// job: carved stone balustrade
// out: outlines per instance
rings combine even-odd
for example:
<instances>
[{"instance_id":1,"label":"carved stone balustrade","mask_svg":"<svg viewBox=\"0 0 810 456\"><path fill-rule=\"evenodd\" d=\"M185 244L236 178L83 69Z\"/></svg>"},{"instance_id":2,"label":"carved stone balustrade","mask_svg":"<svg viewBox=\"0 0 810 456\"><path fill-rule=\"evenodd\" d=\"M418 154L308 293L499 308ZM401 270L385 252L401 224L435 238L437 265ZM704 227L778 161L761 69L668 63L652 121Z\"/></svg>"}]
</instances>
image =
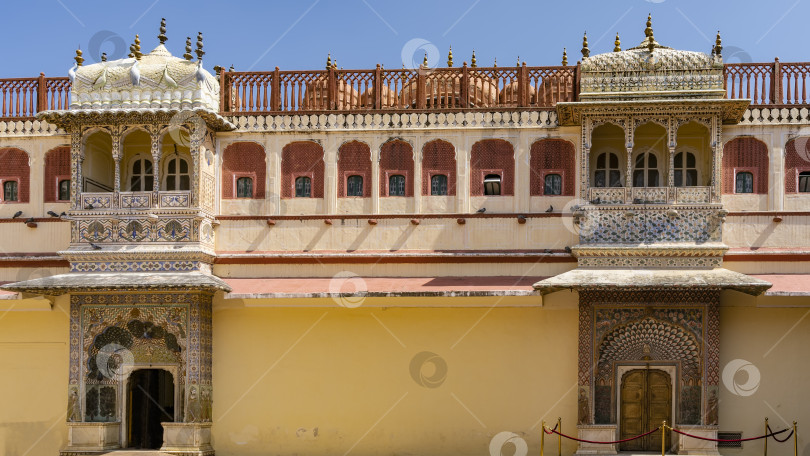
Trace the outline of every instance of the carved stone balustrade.
<instances>
[{"instance_id":1,"label":"carved stone balustrade","mask_svg":"<svg viewBox=\"0 0 810 456\"><path fill-rule=\"evenodd\" d=\"M634 187L630 188L618 187L597 188L593 187L588 189L588 200L600 204L664 204L668 203L681 204L711 204L711 187L705 186L701 187L693 186L691 187Z\"/></svg>"}]
</instances>

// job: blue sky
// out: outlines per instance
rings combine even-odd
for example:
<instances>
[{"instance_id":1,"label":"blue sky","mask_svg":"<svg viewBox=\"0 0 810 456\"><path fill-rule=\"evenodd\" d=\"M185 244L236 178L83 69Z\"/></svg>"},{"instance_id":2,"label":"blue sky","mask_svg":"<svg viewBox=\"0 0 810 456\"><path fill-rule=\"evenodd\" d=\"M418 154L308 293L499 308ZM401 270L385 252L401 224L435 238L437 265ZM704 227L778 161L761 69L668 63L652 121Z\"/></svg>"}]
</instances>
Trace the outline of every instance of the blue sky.
<instances>
[{"instance_id":1,"label":"blue sky","mask_svg":"<svg viewBox=\"0 0 810 456\"><path fill-rule=\"evenodd\" d=\"M322 69L329 51L338 61L338 65L348 69L373 68L378 62L390 69L421 62L424 50L430 51L431 60L444 66L448 47L452 45L456 66L469 59L474 48L479 66L490 66L497 56L499 66L514 65L519 55L529 65L559 65L563 47L567 47L570 64L579 60L582 33L587 29L592 53L611 52L616 32L620 33L624 49L641 42L647 13L652 13L655 36L660 43L676 48L709 52L718 28L722 32L726 61L771 61L777 56L783 61L810 61L810 50L804 45L810 0L766 1L666 0L562 1L555 2L471 0L395 1L384 0L208 1L31 0L4 3L4 23L0 31L0 77L33 77L42 72L49 76L65 76L77 46L83 48L87 61L95 61L102 51L113 57L131 43L136 32L140 34L144 53L156 46L160 17L167 17L169 51L178 56L182 55L186 36L196 37L198 30L205 34L205 67L234 65L238 71L292 70Z\"/></svg>"}]
</instances>

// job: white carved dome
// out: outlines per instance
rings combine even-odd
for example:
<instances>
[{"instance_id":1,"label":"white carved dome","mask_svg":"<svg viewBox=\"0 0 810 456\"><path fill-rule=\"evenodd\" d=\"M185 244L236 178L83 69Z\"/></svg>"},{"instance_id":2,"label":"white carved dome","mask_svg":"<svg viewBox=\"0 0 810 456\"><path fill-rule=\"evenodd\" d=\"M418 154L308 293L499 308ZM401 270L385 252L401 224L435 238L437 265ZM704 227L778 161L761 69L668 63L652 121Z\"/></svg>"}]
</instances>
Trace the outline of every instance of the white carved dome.
<instances>
[{"instance_id":1,"label":"white carved dome","mask_svg":"<svg viewBox=\"0 0 810 456\"><path fill-rule=\"evenodd\" d=\"M153 50L139 59L129 58L97 63L78 67L73 78L71 104L70 109L195 109L200 108L218 112L219 108L219 85L217 79L201 66L201 62L196 62L172 56L162 43Z\"/></svg>"},{"instance_id":2,"label":"white carved dome","mask_svg":"<svg viewBox=\"0 0 810 456\"><path fill-rule=\"evenodd\" d=\"M718 59L711 55L700 52L677 50L658 45L651 53L646 47L638 47L627 50L600 54L584 59L581 64L581 71L586 72L616 72L629 71L706 70L718 68L722 69L722 60Z\"/></svg>"}]
</instances>

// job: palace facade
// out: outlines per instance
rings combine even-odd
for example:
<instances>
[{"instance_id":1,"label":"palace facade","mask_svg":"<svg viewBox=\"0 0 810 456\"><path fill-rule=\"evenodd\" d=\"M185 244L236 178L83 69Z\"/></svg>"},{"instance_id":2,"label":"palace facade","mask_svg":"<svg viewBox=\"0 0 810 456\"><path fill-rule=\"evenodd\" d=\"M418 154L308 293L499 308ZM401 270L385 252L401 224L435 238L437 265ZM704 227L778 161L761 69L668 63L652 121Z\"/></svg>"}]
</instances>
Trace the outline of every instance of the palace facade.
<instances>
[{"instance_id":1,"label":"palace facade","mask_svg":"<svg viewBox=\"0 0 810 456\"><path fill-rule=\"evenodd\" d=\"M810 270L810 108L806 91L809 63L724 63L720 33L709 53L677 50L658 43L649 17L641 44L624 49L617 34L614 51L592 55L584 36L581 62L553 66L478 67L475 56L458 66L449 53L446 68L342 70L329 58L325 70L244 72L205 68L202 33L176 58L169 50L164 22L153 50L146 53L137 37L128 58L88 63L78 50L68 78L1 79L0 127L0 282L0 455L86 455L126 449L152 449L176 455L317 455L538 454L544 425L587 441L625 440L666 425L705 438L738 439L762 435L765 416L774 430L809 422ZM681 454L752 454L761 450L762 441L717 443L665 431L622 443L598 444L562 439L563 454L608 454L662 449ZM793 449L771 440L771 454L787 454ZM547 435L545 451L556 451L556 435ZM798 438L799 452L810 455L810 445Z\"/></svg>"}]
</instances>

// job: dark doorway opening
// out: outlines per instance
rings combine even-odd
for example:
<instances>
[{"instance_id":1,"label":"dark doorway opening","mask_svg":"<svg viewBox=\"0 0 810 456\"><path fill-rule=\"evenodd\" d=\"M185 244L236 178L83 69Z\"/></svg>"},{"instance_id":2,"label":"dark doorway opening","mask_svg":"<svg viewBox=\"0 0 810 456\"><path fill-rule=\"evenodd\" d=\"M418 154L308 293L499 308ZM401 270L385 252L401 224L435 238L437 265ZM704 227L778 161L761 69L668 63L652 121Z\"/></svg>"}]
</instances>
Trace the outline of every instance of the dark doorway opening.
<instances>
[{"instance_id":1,"label":"dark doorway opening","mask_svg":"<svg viewBox=\"0 0 810 456\"><path fill-rule=\"evenodd\" d=\"M129 448L146 449L159 449L163 442L163 429L161 422L174 422L174 383L172 375L168 371L160 369L141 369L133 372L130 376L127 390L128 430L128 444Z\"/></svg>"}]
</instances>

